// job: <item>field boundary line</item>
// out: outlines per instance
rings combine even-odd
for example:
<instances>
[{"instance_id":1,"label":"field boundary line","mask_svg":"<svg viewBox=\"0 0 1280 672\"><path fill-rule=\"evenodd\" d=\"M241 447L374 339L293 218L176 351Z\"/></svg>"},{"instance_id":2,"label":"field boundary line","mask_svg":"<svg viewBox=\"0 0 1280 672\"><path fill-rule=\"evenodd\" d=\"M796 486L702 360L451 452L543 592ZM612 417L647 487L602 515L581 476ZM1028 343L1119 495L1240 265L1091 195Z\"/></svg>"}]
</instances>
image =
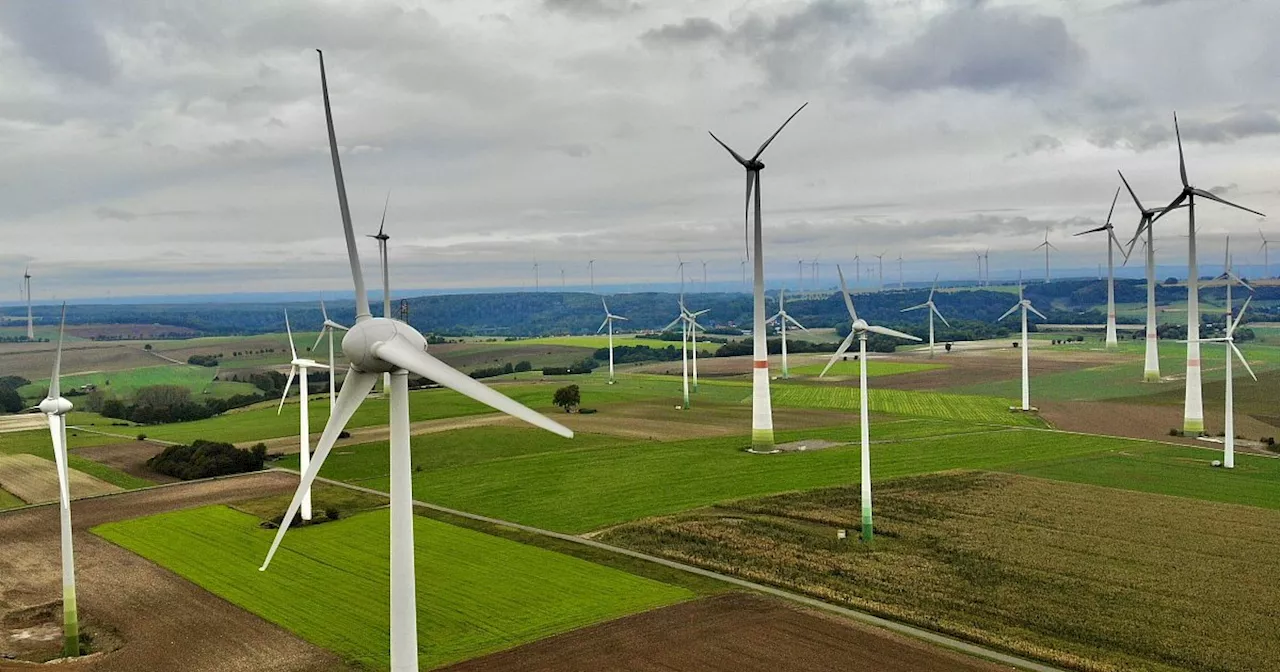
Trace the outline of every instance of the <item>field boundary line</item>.
<instances>
[{"instance_id":1,"label":"field boundary line","mask_svg":"<svg viewBox=\"0 0 1280 672\"><path fill-rule=\"evenodd\" d=\"M247 477L262 474L276 472L297 476L299 472L273 467L269 467L261 470L238 473L191 480L157 484L133 489L123 489L119 491L72 498L72 506L79 502L131 494L181 486ZM56 506L60 504L59 499L53 501L27 505L0 510L0 516L14 512L43 507ZM389 497L386 493L371 490L370 492Z\"/></svg>"},{"instance_id":2,"label":"field boundary line","mask_svg":"<svg viewBox=\"0 0 1280 672\"><path fill-rule=\"evenodd\" d=\"M809 607L837 614L876 627L991 661L1034 672L1066 672L1065 670L990 649L945 635L880 617L853 609L828 603L807 596L698 567L608 544L595 540L463 511L413 499L415 506L481 522L515 529L538 535L574 543L649 562L767 594ZM315 481L385 497L390 495L381 491L317 476ZM290 470L276 469L298 474Z\"/></svg>"},{"instance_id":3,"label":"field boundary line","mask_svg":"<svg viewBox=\"0 0 1280 672\"><path fill-rule=\"evenodd\" d=\"M1050 427L1046 428L1026 427L1018 427L1018 429L1024 429L1035 431L1091 437L1096 437L1128 441L1149 443L1164 446L1198 449L1216 452L1222 452L1222 448L1213 446L1177 443L1158 439L1129 437L1123 436L1066 430ZM1280 459L1280 454L1273 455L1236 450L1237 456L1241 455L1254 456L1269 459Z\"/></svg>"},{"instance_id":4,"label":"field boundary line","mask_svg":"<svg viewBox=\"0 0 1280 672\"><path fill-rule=\"evenodd\" d=\"M137 441L137 437L99 430L91 429L76 425L69 425L67 429L72 429L89 433L124 439L131 441ZM169 446L180 445L179 443L156 439L147 438L143 441ZM77 448L70 448L68 452L74 452Z\"/></svg>"}]
</instances>

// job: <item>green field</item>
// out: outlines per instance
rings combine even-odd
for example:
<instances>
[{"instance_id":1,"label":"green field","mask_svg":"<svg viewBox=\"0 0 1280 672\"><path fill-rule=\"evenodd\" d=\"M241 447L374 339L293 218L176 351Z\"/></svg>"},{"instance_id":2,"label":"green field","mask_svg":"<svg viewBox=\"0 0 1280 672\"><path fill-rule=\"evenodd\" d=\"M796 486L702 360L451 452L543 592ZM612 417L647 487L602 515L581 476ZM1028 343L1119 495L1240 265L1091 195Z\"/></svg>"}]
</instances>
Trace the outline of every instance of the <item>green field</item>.
<instances>
[{"instance_id":1,"label":"green field","mask_svg":"<svg viewBox=\"0 0 1280 672\"><path fill-rule=\"evenodd\" d=\"M1044 427L1044 422L1032 414L1011 412L1009 408L1013 402L1008 398L883 389L869 389L868 394L870 411L880 413L1016 426ZM819 408L857 410L859 406L859 388L854 386L816 385L777 385L771 389L773 405L782 407Z\"/></svg>"},{"instance_id":2,"label":"green field","mask_svg":"<svg viewBox=\"0 0 1280 672\"><path fill-rule=\"evenodd\" d=\"M152 485L153 483L79 456L73 452L75 448L121 442L121 438L83 432L69 426L67 432L68 446L72 451L69 456L69 466L124 489L135 489ZM54 460L50 435L47 429L0 434L0 454L32 454L51 461ZM68 424L100 422L102 416L74 411L68 417ZM121 427L116 429L127 433L131 428Z\"/></svg>"},{"instance_id":3,"label":"green field","mask_svg":"<svg viewBox=\"0 0 1280 672\"><path fill-rule=\"evenodd\" d=\"M62 376L62 388L68 390L88 384L96 385L103 393L116 398L130 398L141 388L156 385L174 385L190 389L195 399L228 397L237 394L254 394L260 391L251 384L217 381L213 380L218 371L214 368L184 365L162 365L126 370ZM18 391L27 400L40 398L47 392L49 379L43 379L22 387Z\"/></svg>"},{"instance_id":4,"label":"green field","mask_svg":"<svg viewBox=\"0 0 1280 672\"><path fill-rule=\"evenodd\" d=\"M93 532L171 570L218 595L318 645L377 669L388 669L389 628L388 511L380 510L330 523L291 531L268 572L257 571L275 532L259 528L257 517L222 507L206 507L99 526ZM481 655L601 621L687 599L691 592L574 558L415 516L419 661L424 670Z\"/></svg>"},{"instance_id":5,"label":"green field","mask_svg":"<svg viewBox=\"0 0 1280 672\"><path fill-rule=\"evenodd\" d=\"M0 510L2 510L25 505L25 502L12 494L0 488Z\"/></svg>"},{"instance_id":6,"label":"green field","mask_svg":"<svg viewBox=\"0 0 1280 672\"><path fill-rule=\"evenodd\" d=\"M555 345L587 348L594 350L608 347L608 335L587 335L585 336L565 336L522 339L507 342L503 341L492 345L498 345L505 343L512 345ZM664 348L668 346L681 347L680 341L667 341L655 338L649 338L628 334L614 334L614 347L644 345L654 348ZM699 340L698 345L699 352L713 353L723 344ZM732 340L741 340L741 337L726 337ZM715 338L727 338L722 335Z\"/></svg>"},{"instance_id":7,"label":"green field","mask_svg":"<svg viewBox=\"0 0 1280 672\"><path fill-rule=\"evenodd\" d=\"M1131 492L1003 474L954 472L886 481L876 489L876 541L868 548L852 533L846 541L836 539L836 529L858 530L860 499L856 487L810 491L731 503L715 508L629 524L605 532L603 540L786 588L1071 669L1247 672L1280 669L1280 644L1272 635L1280 601L1280 544L1273 533L1280 525L1277 511Z\"/></svg>"},{"instance_id":8,"label":"green field","mask_svg":"<svg viewBox=\"0 0 1280 672\"><path fill-rule=\"evenodd\" d=\"M888 361L868 358L867 365L867 377L882 376L916 372L943 368L947 365L939 364L900 362ZM860 375L859 361L851 360L842 360L836 362L827 373L827 377L856 377ZM811 375L818 376L827 364L821 364L808 364L790 367L790 372L794 374Z\"/></svg>"}]
</instances>

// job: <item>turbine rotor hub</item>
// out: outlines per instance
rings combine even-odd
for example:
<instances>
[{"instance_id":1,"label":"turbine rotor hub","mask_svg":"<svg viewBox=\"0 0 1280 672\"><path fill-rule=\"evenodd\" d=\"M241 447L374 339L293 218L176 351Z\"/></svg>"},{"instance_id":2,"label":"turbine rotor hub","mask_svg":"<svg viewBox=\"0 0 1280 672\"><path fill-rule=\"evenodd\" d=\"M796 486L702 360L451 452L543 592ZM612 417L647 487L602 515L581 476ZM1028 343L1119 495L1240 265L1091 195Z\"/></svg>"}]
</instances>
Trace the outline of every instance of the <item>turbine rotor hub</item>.
<instances>
[{"instance_id":1,"label":"turbine rotor hub","mask_svg":"<svg viewBox=\"0 0 1280 672\"><path fill-rule=\"evenodd\" d=\"M379 344L398 340L409 344L416 349L425 352L427 347L426 338L418 331L406 323L387 318L371 318L355 324L342 338L342 350L352 367L359 371L369 373L387 373L399 368L379 358L375 352Z\"/></svg>"},{"instance_id":2,"label":"turbine rotor hub","mask_svg":"<svg viewBox=\"0 0 1280 672\"><path fill-rule=\"evenodd\" d=\"M758 171L762 170L765 166L765 164L757 159L746 162L745 166L747 170L752 171Z\"/></svg>"},{"instance_id":3,"label":"turbine rotor hub","mask_svg":"<svg viewBox=\"0 0 1280 672\"><path fill-rule=\"evenodd\" d=\"M56 415L60 416L68 413L73 409L73 404L68 400L61 397L53 399L47 398L41 401L38 407L40 411L48 415Z\"/></svg>"},{"instance_id":4,"label":"turbine rotor hub","mask_svg":"<svg viewBox=\"0 0 1280 672\"><path fill-rule=\"evenodd\" d=\"M868 324L865 320L861 319L857 319L853 324L853 329L856 331L866 331Z\"/></svg>"}]
</instances>

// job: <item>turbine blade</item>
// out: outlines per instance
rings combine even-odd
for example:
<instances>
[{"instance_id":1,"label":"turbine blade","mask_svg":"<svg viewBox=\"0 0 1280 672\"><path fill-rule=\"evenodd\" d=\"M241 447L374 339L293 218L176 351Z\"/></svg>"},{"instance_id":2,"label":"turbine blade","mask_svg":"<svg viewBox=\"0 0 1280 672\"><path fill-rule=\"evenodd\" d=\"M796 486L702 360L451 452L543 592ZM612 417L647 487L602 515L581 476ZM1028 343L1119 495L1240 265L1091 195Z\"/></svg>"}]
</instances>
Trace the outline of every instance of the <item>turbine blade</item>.
<instances>
[{"instance_id":1,"label":"turbine blade","mask_svg":"<svg viewBox=\"0 0 1280 672\"><path fill-rule=\"evenodd\" d=\"M760 157L763 152L793 118L802 110L807 106L808 102L805 102L771 135L759 148L751 160L754 161Z\"/></svg>"},{"instance_id":2,"label":"turbine blade","mask_svg":"<svg viewBox=\"0 0 1280 672\"><path fill-rule=\"evenodd\" d=\"M319 333L318 337L316 341L313 345L311 349L312 353L318 347L326 334L326 330L329 328L327 324L322 327Z\"/></svg>"},{"instance_id":3,"label":"turbine blade","mask_svg":"<svg viewBox=\"0 0 1280 672\"><path fill-rule=\"evenodd\" d=\"M62 309L62 314L59 331L59 338L51 377L49 386L48 399L58 399L60 396L60 367L65 326L66 303L64 303Z\"/></svg>"},{"instance_id":4,"label":"turbine blade","mask_svg":"<svg viewBox=\"0 0 1280 672\"><path fill-rule=\"evenodd\" d=\"M1182 145L1180 138L1180 131L1178 125L1176 113L1174 113L1175 131L1179 155L1179 166L1181 181L1184 188L1188 188L1190 186L1188 182Z\"/></svg>"},{"instance_id":5,"label":"turbine blade","mask_svg":"<svg viewBox=\"0 0 1280 672\"><path fill-rule=\"evenodd\" d=\"M682 314L662 329L661 331L669 331L684 319L683 310Z\"/></svg>"},{"instance_id":6,"label":"turbine blade","mask_svg":"<svg viewBox=\"0 0 1280 672\"><path fill-rule=\"evenodd\" d=\"M938 310L934 304L930 304L931 309L935 315L940 318L947 327L951 327L951 326L944 316Z\"/></svg>"},{"instance_id":7,"label":"turbine blade","mask_svg":"<svg viewBox=\"0 0 1280 672\"><path fill-rule=\"evenodd\" d=\"M1125 187L1131 195L1131 197L1139 211L1145 213L1146 211L1142 204L1134 192L1121 171L1117 171L1119 174Z\"/></svg>"},{"instance_id":8,"label":"turbine blade","mask_svg":"<svg viewBox=\"0 0 1280 672\"><path fill-rule=\"evenodd\" d=\"M910 311L929 307L930 304L928 302L921 304L902 309L900 312L906 312Z\"/></svg>"},{"instance_id":9,"label":"turbine blade","mask_svg":"<svg viewBox=\"0 0 1280 672\"><path fill-rule=\"evenodd\" d=\"M356 309L356 320L370 319L371 315L357 250L356 243L339 155L328 91L322 51L318 49L323 97L329 143L345 237L355 293Z\"/></svg>"},{"instance_id":10,"label":"turbine blade","mask_svg":"<svg viewBox=\"0 0 1280 672\"><path fill-rule=\"evenodd\" d=\"M596 334L600 334L605 328L609 322L609 317L607 316L601 324L596 333Z\"/></svg>"},{"instance_id":11,"label":"turbine blade","mask_svg":"<svg viewBox=\"0 0 1280 672\"><path fill-rule=\"evenodd\" d=\"M287 382L278 407L277 415L280 415L288 393L290 389L297 371L297 366L291 366L289 375L287 379Z\"/></svg>"},{"instance_id":12,"label":"turbine blade","mask_svg":"<svg viewBox=\"0 0 1280 672\"><path fill-rule=\"evenodd\" d=\"M1117 189L1113 198L1113 202L1109 211L1106 222L1106 226L1110 228L1112 215L1113 215L1115 206L1118 199L1120 188Z\"/></svg>"},{"instance_id":13,"label":"turbine blade","mask_svg":"<svg viewBox=\"0 0 1280 672\"><path fill-rule=\"evenodd\" d=\"M809 334L809 330L789 315L785 315L785 319L799 329L800 329Z\"/></svg>"},{"instance_id":14,"label":"turbine blade","mask_svg":"<svg viewBox=\"0 0 1280 672\"><path fill-rule=\"evenodd\" d=\"M1190 188L1189 191L1193 194L1232 207L1264 217L1264 214L1237 204L1231 202L1221 198L1207 191L1196 188Z\"/></svg>"},{"instance_id":15,"label":"turbine blade","mask_svg":"<svg viewBox=\"0 0 1280 672\"><path fill-rule=\"evenodd\" d=\"M837 269L841 284L842 296L848 312L854 321L858 319L854 305L848 291L847 286L840 267L837 263Z\"/></svg>"},{"instance_id":16,"label":"turbine blade","mask_svg":"<svg viewBox=\"0 0 1280 672\"><path fill-rule=\"evenodd\" d=\"M615 320L629 321L629 318L627 318L623 316L613 315L612 314L608 316Z\"/></svg>"},{"instance_id":17,"label":"turbine blade","mask_svg":"<svg viewBox=\"0 0 1280 672\"><path fill-rule=\"evenodd\" d=\"M601 296L602 304L602 305L607 316L611 313L610 312L607 306L607 301L606 303L605 299L603 295Z\"/></svg>"},{"instance_id":18,"label":"turbine blade","mask_svg":"<svg viewBox=\"0 0 1280 672\"><path fill-rule=\"evenodd\" d=\"M1252 286L1248 284L1245 280L1234 273L1229 271L1227 274L1229 278L1234 280L1242 286L1249 290L1250 292L1254 292L1255 290Z\"/></svg>"},{"instance_id":19,"label":"turbine blade","mask_svg":"<svg viewBox=\"0 0 1280 672\"><path fill-rule=\"evenodd\" d=\"M753 184L753 171L746 171L746 193L744 209L744 249L746 255L749 259L751 255L750 242L750 210ZM754 177L758 179L758 172Z\"/></svg>"},{"instance_id":20,"label":"turbine blade","mask_svg":"<svg viewBox=\"0 0 1280 672\"><path fill-rule=\"evenodd\" d=\"M286 310L285 312L286 326L289 343L290 343L292 359L298 359L290 324Z\"/></svg>"},{"instance_id":21,"label":"turbine blade","mask_svg":"<svg viewBox=\"0 0 1280 672\"><path fill-rule=\"evenodd\" d=\"M735 160L745 167L749 162L736 152L716 136L712 132L708 131L710 136L721 146L732 155Z\"/></svg>"},{"instance_id":22,"label":"turbine blade","mask_svg":"<svg viewBox=\"0 0 1280 672\"><path fill-rule=\"evenodd\" d=\"M996 321L1001 321L1005 319L1012 314L1021 307L1021 302L1012 307Z\"/></svg>"},{"instance_id":23,"label":"turbine blade","mask_svg":"<svg viewBox=\"0 0 1280 672\"><path fill-rule=\"evenodd\" d=\"M66 436L66 423L65 416L59 415L47 415L58 478L61 502L69 505L70 501L69 484L69 474L67 465Z\"/></svg>"},{"instance_id":24,"label":"turbine blade","mask_svg":"<svg viewBox=\"0 0 1280 672\"><path fill-rule=\"evenodd\" d=\"M783 315L779 312L771 316L766 319L766 323L770 323L776 320Z\"/></svg>"},{"instance_id":25,"label":"turbine blade","mask_svg":"<svg viewBox=\"0 0 1280 672\"><path fill-rule=\"evenodd\" d=\"M1049 319L1045 315L1030 305L1027 305L1027 309L1034 313L1043 319Z\"/></svg>"},{"instance_id":26,"label":"turbine blade","mask_svg":"<svg viewBox=\"0 0 1280 672\"><path fill-rule=\"evenodd\" d=\"M888 336L910 340L919 341L923 340L918 337L888 328L874 325L868 325L865 330L875 333Z\"/></svg>"},{"instance_id":27,"label":"turbine blade","mask_svg":"<svg viewBox=\"0 0 1280 672\"><path fill-rule=\"evenodd\" d=\"M382 237L385 225L385 221L387 210L389 203L390 190L389 189L387 195L384 201L384 208L381 219L380 223L379 230L377 237Z\"/></svg>"},{"instance_id":28,"label":"turbine blade","mask_svg":"<svg viewBox=\"0 0 1280 672\"><path fill-rule=\"evenodd\" d=\"M1251 301L1252 297L1248 297L1245 302L1228 331L1228 337L1233 336L1234 332L1239 325Z\"/></svg>"},{"instance_id":29,"label":"turbine blade","mask_svg":"<svg viewBox=\"0 0 1280 672\"><path fill-rule=\"evenodd\" d=\"M301 481L260 570L265 571L273 558L302 503L304 495L311 489L312 485L339 435L373 387L380 376L378 374L361 372L350 367L322 435L313 454L308 469L301 475Z\"/></svg>"},{"instance_id":30,"label":"turbine blade","mask_svg":"<svg viewBox=\"0 0 1280 672\"><path fill-rule=\"evenodd\" d=\"M1188 195L1187 191L1183 191L1167 206L1163 209L1149 221L1148 226L1150 226L1164 216L1164 215L1177 208L1185 201Z\"/></svg>"},{"instance_id":31,"label":"turbine blade","mask_svg":"<svg viewBox=\"0 0 1280 672\"><path fill-rule=\"evenodd\" d=\"M823 377L829 370L849 348L856 336L856 332L851 330L849 335L845 339L838 348L820 374L819 377Z\"/></svg>"},{"instance_id":32,"label":"turbine blade","mask_svg":"<svg viewBox=\"0 0 1280 672\"><path fill-rule=\"evenodd\" d=\"M573 438L573 432L559 423L517 402L451 367L433 356L418 349L401 339L393 339L374 346L374 354L385 361L432 380L441 385L530 424L566 438Z\"/></svg>"},{"instance_id":33,"label":"turbine blade","mask_svg":"<svg viewBox=\"0 0 1280 672\"><path fill-rule=\"evenodd\" d=\"M1248 372L1253 380L1257 381L1257 377L1249 364L1241 352L1234 343L1233 341L1228 341L1228 345Z\"/></svg>"},{"instance_id":34,"label":"turbine blade","mask_svg":"<svg viewBox=\"0 0 1280 672\"><path fill-rule=\"evenodd\" d=\"M1093 233L1107 230L1109 227L1109 225L1104 225L1099 227L1082 232L1074 234L1072 236L1079 236Z\"/></svg>"}]
</instances>

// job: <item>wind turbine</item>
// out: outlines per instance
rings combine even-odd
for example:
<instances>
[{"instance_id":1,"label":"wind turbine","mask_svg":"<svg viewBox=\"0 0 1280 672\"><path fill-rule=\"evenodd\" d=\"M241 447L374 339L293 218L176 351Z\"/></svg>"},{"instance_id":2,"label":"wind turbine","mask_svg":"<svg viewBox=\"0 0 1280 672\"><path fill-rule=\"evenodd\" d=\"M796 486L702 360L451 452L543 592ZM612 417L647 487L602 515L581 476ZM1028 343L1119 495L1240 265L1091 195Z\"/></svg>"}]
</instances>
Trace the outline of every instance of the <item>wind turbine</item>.
<instances>
[{"instance_id":1,"label":"wind turbine","mask_svg":"<svg viewBox=\"0 0 1280 672\"><path fill-rule=\"evenodd\" d=\"M1021 346L1022 388L1022 405L1020 411L1032 411L1029 400L1029 360L1028 311L1035 313L1043 319L1048 319L1032 306L1030 300L1025 299L1023 292L1023 283L1020 271L1019 276L1019 301L997 320L1001 321L1021 308L1022 341Z\"/></svg>"},{"instance_id":2,"label":"wind turbine","mask_svg":"<svg viewBox=\"0 0 1280 672\"><path fill-rule=\"evenodd\" d=\"M950 324L938 310L933 301L933 297L936 290L937 276L935 274L935 280L928 297L927 301L921 304L904 309L899 312L905 312L928 308L929 340L929 354L930 358L934 357L935 338L934 335L934 323L933 319L935 314L950 328Z\"/></svg>"},{"instance_id":3,"label":"wind turbine","mask_svg":"<svg viewBox=\"0 0 1280 672\"><path fill-rule=\"evenodd\" d=\"M742 285L744 288L747 286L746 275L746 268L747 260L743 259L740 263L740 267L742 278Z\"/></svg>"},{"instance_id":4,"label":"wind turbine","mask_svg":"<svg viewBox=\"0 0 1280 672\"><path fill-rule=\"evenodd\" d=\"M300 471L305 472L309 466L310 456L309 390L308 369L315 368L332 369L331 365L322 364L311 359L298 357L286 310L285 314L286 326L292 356L291 367L278 409L277 416L281 412L295 376L298 376L300 391L300 461L299 465ZM304 495L301 507L301 516L303 520L312 520L311 494L309 488Z\"/></svg>"},{"instance_id":5,"label":"wind turbine","mask_svg":"<svg viewBox=\"0 0 1280 672\"><path fill-rule=\"evenodd\" d=\"M1151 225L1152 221L1163 212L1165 208L1145 208L1132 189L1122 172L1118 171L1126 189L1140 212L1140 219L1137 230L1126 246L1125 263L1126 263L1137 240L1145 232L1146 236L1144 243L1145 247L1147 308L1146 313L1146 344L1144 374L1144 382L1160 382L1160 369L1158 353L1158 344L1156 302L1155 250Z\"/></svg>"},{"instance_id":6,"label":"wind turbine","mask_svg":"<svg viewBox=\"0 0 1280 672\"><path fill-rule=\"evenodd\" d=\"M860 254L855 254L854 260L855 264L855 289L861 281Z\"/></svg>"},{"instance_id":7,"label":"wind turbine","mask_svg":"<svg viewBox=\"0 0 1280 672\"><path fill-rule=\"evenodd\" d=\"M1186 384L1184 402L1184 425L1183 430L1185 434L1198 435L1204 432L1199 329L1200 325L1198 268L1196 250L1195 197L1201 197L1261 216L1266 216L1261 213L1227 201L1207 191L1189 185L1176 114L1174 118L1179 155L1179 169L1182 186L1182 192L1161 212L1152 219L1153 223L1186 201L1189 221L1188 287L1187 300L1188 322L1186 372Z\"/></svg>"},{"instance_id":8,"label":"wind turbine","mask_svg":"<svg viewBox=\"0 0 1280 672\"><path fill-rule=\"evenodd\" d=\"M1259 233L1262 243L1259 249L1264 255L1264 277L1267 278L1271 277L1269 265L1269 247L1270 241L1266 238L1261 229L1259 229Z\"/></svg>"},{"instance_id":9,"label":"wind turbine","mask_svg":"<svg viewBox=\"0 0 1280 672\"><path fill-rule=\"evenodd\" d=\"M797 289L799 291L803 291L803 281L804 277L803 272L805 263L803 259L799 259L797 262L797 278L798 282Z\"/></svg>"},{"instance_id":10,"label":"wind turbine","mask_svg":"<svg viewBox=\"0 0 1280 672\"><path fill-rule=\"evenodd\" d=\"M322 340L328 335L328 362L329 376L330 416L332 414L336 398L336 389L334 363L334 350L333 333L334 329L344 330L348 328L333 321L329 318L322 296L320 302L324 321L316 342L311 349L312 353Z\"/></svg>"},{"instance_id":11,"label":"wind turbine","mask_svg":"<svg viewBox=\"0 0 1280 672\"><path fill-rule=\"evenodd\" d=\"M815 255L815 256L811 263L811 267L813 280L813 289L817 292L820 288L819 278L820 272L820 268L819 255Z\"/></svg>"},{"instance_id":12,"label":"wind turbine","mask_svg":"<svg viewBox=\"0 0 1280 672\"><path fill-rule=\"evenodd\" d=\"M879 254L872 256L875 256L878 262L878 268L879 276L878 285L879 291L884 291L883 272L883 257L887 252L887 250Z\"/></svg>"},{"instance_id":13,"label":"wind turbine","mask_svg":"<svg viewBox=\"0 0 1280 672\"><path fill-rule=\"evenodd\" d=\"M1119 193L1119 188L1117 188L1105 224L1100 227L1083 232L1074 235L1079 236L1099 232L1106 232L1106 238L1108 267L1107 284L1107 314L1105 343L1107 348L1114 348L1118 347L1116 328L1116 320L1114 286L1113 246L1121 249L1127 260L1127 255L1114 233L1114 228L1111 220Z\"/></svg>"},{"instance_id":14,"label":"wind turbine","mask_svg":"<svg viewBox=\"0 0 1280 672\"><path fill-rule=\"evenodd\" d=\"M409 431L408 378L410 371L515 417L565 437L574 436L570 430L491 389L426 353L426 338L409 325L387 317L372 318L369 308L341 169L321 53L320 68L328 136L356 303L356 322L343 338L342 347L350 366L334 410L329 419L310 464L289 507L261 569L266 570L338 436L374 386L378 373L392 371L390 415L390 472L391 524L390 609L391 613L390 652L391 669L395 672L418 670L412 495Z\"/></svg>"},{"instance_id":15,"label":"wind turbine","mask_svg":"<svg viewBox=\"0 0 1280 672\"><path fill-rule=\"evenodd\" d=\"M980 287L983 286L983 254L975 250L974 254L975 254L977 262L977 271L978 273L976 286Z\"/></svg>"},{"instance_id":16,"label":"wind turbine","mask_svg":"<svg viewBox=\"0 0 1280 672\"><path fill-rule=\"evenodd\" d=\"M903 259L900 253L897 259L899 275L899 288L900 290L905 288L903 277Z\"/></svg>"},{"instance_id":17,"label":"wind turbine","mask_svg":"<svg viewBox=\"0 0 1280 672\"><path fill-rule=\"evenodd\" d=\"M383 318L391 318L388 259L387 248L387 241L391 237L384 232L386 214L390 192L388 191L384 204L384 208L378 234L366 236L378 240L379 253L383 284ZM383 377L383 389L384 393L391 388L391 373L385 373Z\"/></svg>"},{"instance_id":18,"label":"wind turbine","mask_svg":"<svg viewBox=\"0 0 1280 672\"><path fill-rule=\"evenodd\" d=\"M697 323L697 317L709 312L709 309L705 309L695 312L688 311L681 300L681 308L689 327L688 332L691 348L693 391L698 392L698 367L697 363L698 353L696 337L699 329L703 329L701 325Z\"/></svg>"},{"instance_id":19,"label":"wind turbine","mask_svg":"<svg viewBox=\"0 0 1280 672\"><path fill-rule=\"evenodd\" d=\"M753 383L752 406L752 447L758 451L772 450L774 443L770 393L765 320L764 272L762 242L762 219L760 185L760 172L765 166L759 159L763 152L792 119L806 106L807 102L797 109L759 148L748 161L711 133L712 138L729 153L746 171L746 206L744 216L749 215L753 191L755 196L755 216L753 238L755 254L753 264Z\"/></svg>"},{"instance_id":20,"label":"wind turbine","mask_svg":"<svg viewBox=\"0 0 1280 672\"><path fill-rule=\"evenodd\" d=\"M702 268L703 274L702 280L703 284L703 292L706 293L707 291L707 261L701 261Z\"/></svg>"},{"instance_id":21,"label":"wind turbine","mask_svg":"<svg viewBox=\"0 0 1280 672\"><path fill-rule=\"evenodd\" d=\"M34 341L33 317L32 310L31 281L32 276L29 274L29 267L24 270L25 289L27 304L27 341Z\"/></svg>"},{"instance_id":22,"label":"wind turbine","mask_svg":"<svg viewBox=\"0 0 1280 672\"><path fill-rule=\"evenodd\" d=\"M1253 379L1258 380L1247 361L1234 343L1234 334L1243 317L1252 297L1248 298L1235 320L1231 320L1231 304L1228 296L1227 325L1224 338L1199 339L1199 343L1220 342L1226 344L1225 386L1224 449L1223 467L1230 469L1234 468L1234 422L1233 399L1233 354L1238 358ZM1227 285L1229 295L1231 282L1229 278Z\"/></svg>"},{"instance_id":23,"label":"wind turbine","mask_svg":"<svg viewBox=\"0 0 1280 672\"><path fill-rule=\"evenodd\" d=\"M986 286L990 286L990 277L989 260L990 248L988 247L983 255L984 275L984 280L983 284Z\"/></svg>"},{"instance_id":24,"label":"wind turbine","mask_svg":"<svg viewBox=\"0 0 1280 672\"><path fill-rule=\"evenodd\" d=\"M562 292L567 288L566 282L565 269L561 266L560 272L562 283Z\"/></svg>"},{"instance_id":25,"label":"wind turbine","mask_svg":"<svg viewBox=\"0 0 1280 672\"><path fill-rule=\"evenodd\" d=\"M60 368L66 308L63 304L58 344L47 396L38 406L39 410L47 414L59 483L61 552L64 623L64 657L80 656L74 561L72 538L66 429L66 414L72 410L73 404L60 395Z\"/></svg>"},{"instance_id":26,"label":"wind turbine","mask_svg":"<svg viewBox=\"0 0 1280 672\"><path fill-rule=\"evenodd\" d=\"M1056 246L1049 242L1048 238L1049 234L1049 228L1046 227L1044 242L1032 249L1040 249L1042 246L1045 250L1045 282L1050 283L1050 249L1057 250Z\"/></svg>"},{"instance_id":27,"label":"wind turbine","mask_svg":"<svg viewBox=\"0 0 1280 672\"><path fill-rule=\"evenodd\" d=\"M535 277L535 292L540 290L539 263L535 257L533 264L533 269Z\"/></svg>"},{"instance_id":28,"label":"wind turbine","mask_svg":"<svg viewBox=\"0 0 1280 672\"><path fill-rule=\"evenodd\" d=\"M590 288L592 293L594 293L594 264L595 260L591 259L588 263Z\"/></svg>"},{"instance_id":29,"label":"wind turbine","mask_svg":"<svg viewBox=\"0 0 1280 672\"><path fill-rule=\"evenodd\" d=\"M802 325L788 314L785 309L785 289L781 289L779 293L779 311L767 320L768 323L778 321L781 338L782 370L782 376L784 379L789 378L787 345L786 334L787 322L792 323L796 327L808 333L808 329Z\"/></svg>"},{"instance_id":30,"label":"wind turbine","mask_svg":"<svg viewBox=\"0 0 1280 672\"><path fill-rule=\"evenodd\" d=\"M678 324L680 324L682 332L681 336L682 346L681 352L682 356L682 376L683 404L680 410L688 410L690 406L689 383L688 344L688 329L687 312L683 303L683 296L679 302L679 315L661 331L668 331Z\"/></svg>"},{"instance_id":31,"label":"wind turbine","mask_svg":"<svg viewBox=\"0 0 1280 672\"><path fill-rule=\"evenodd\" d=\"M603 296L601 298L605 313L605 319L597 333L598 334L607 327L608 331L609 367L609 385L615 384L614 365L613 340L613 322L617 320L626 321L628 318L612 314L609 310L606 302Z\"/></svg>"},{"instance_id":32,"label":"wind turbine","mask_svg":"<svg viewBox=\"0 0 1280 672\"><path fill-rule=\"evenodd\" d=\"M866 346L868 333L873 333L917 341L922 340L914 336L883 327L871 325L858 317L839 266L837 265L841 286L841 293L852 322L850 334L844 340L820 375L821 378L848 349L855 337L859 340L860 384L861 481L861 498L862 539L866 543L871 543L873 536L869 440L868 394L866 360Z\"/></svg>"}]
</instances>

